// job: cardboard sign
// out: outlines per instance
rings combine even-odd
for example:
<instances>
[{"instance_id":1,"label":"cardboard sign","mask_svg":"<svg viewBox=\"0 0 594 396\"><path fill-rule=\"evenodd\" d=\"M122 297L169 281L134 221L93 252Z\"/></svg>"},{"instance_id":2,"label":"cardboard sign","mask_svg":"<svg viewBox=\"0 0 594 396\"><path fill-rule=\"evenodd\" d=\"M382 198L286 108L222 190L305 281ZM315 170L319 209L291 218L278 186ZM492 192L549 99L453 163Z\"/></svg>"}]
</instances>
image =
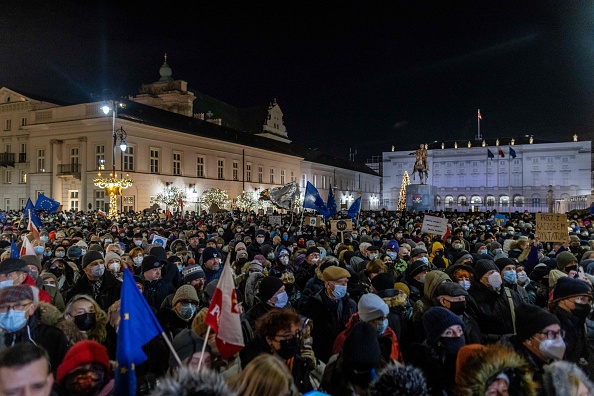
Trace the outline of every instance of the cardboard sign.
<instances>
[{"instance_id":1,"label":"cardboard sign","mask_svg":"<svg viewBox=\"0 0 594 396\"><path fill-rule=\"evenodd\" d=\"M274 225L281 225L281 217L280 215L276 215L274 216L269 216L269 224Z\"/></svg>"},{"instance_id":2,"label":"cardboard sign","mask_svg":"<svg viewBox=\"0 0 594 396\"><path fill-rule=\"evenodd\" d=\"M443 235L446 233L448 220L445 218L437 217L435 216L425 215L423 221L421 231L424 232L436 235Z\"/></svg>"},{"instance_id":3,"label":"cardboard sign","mask_svg":"<svg viewBox=\"0 0 594 396\"><path fill-rule=\"evenodd\" d=\"M153 238L152 242L153 243L151 244L163 246L161 247L166 248L167 242L167 238L155 235Z\"/></svg>"},{"instance_id":4,"label":"cardboard sign","mask_svg":"<svg viewBox=\"0 0 594 396\"><path fill-rule=\"evenodd\" d=\"M340 232L351 232L353 228L353 223L351 219L345 219L343 220L332 220L330 221L331 225L331 232L335 233Z\"/></svg>"},{"instance_id":5,"label":"cardboard sign","mask_svg":"<svg viewBox=\"0 0 594 396\"><path fill-rule=\"evenodd\" d=\"M493 221L497 226L502 227L507 221L506 215L498 214L496 216L495 214Z\"/></svg>"},{"instance_id":6,"label":"cardboard sign","mask_svg":"<svg viewBox=\"0 0 594 396\"><path fill-rule=\"evenodd\" d=\"M566 214L548 213L536 213L535 218L536 234L539 238L541 242L567 242L569 237L568 232L568 223Z\"/></svg>"},{"instance_id":7,"label":"cardboard sign","mask_svg":"<svg viewBox=\"0 0 594 396\"><path fill-rule=\"evenodd\" d=\"M309 217L305 217L304 222L304 226L319 227L323 227L323 224L319 217L311 217L307 216Z\"/></svg>"}]
</instances>

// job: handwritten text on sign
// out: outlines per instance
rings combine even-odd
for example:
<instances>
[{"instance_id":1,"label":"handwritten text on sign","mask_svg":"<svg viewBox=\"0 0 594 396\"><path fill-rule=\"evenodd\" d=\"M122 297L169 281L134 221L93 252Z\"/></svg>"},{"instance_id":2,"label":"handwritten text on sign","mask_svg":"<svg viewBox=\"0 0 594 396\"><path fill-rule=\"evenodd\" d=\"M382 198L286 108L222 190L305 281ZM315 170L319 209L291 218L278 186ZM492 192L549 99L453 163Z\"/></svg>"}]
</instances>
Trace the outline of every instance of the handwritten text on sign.
<instances>
[{"instance_id":1,"label":"handwritten text on sign","mask_svg":"<svg viewBox=\"0 0 594 396\"><path fill-rule=\"evenodd\" d=\"M565 214L547 213L536 213L535 219L536 233L542 242L568 242L568 230L567 217Z\"/></svg>"},{"instance_id":2,"label":"handwritten text on sign","mask_svg":"<svg viewBox=\"0 0 594 396\"><path fill-rule=\"evenodd\" d=\"M424 217L421 231L436 235L445 235L447 228L447 220L448 219L434 216L426 215Z\"/></svg>"}]
</instances>

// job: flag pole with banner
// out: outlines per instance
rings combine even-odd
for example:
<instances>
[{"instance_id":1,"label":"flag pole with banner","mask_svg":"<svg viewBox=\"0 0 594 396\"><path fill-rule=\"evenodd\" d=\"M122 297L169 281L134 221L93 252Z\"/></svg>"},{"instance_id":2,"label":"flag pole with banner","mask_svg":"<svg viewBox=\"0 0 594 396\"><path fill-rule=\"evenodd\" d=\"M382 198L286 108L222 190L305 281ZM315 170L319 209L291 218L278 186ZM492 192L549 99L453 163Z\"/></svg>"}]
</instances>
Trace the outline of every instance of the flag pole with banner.
<instances>
[{"instance_id":1,"label":"flag pole with banner","mask_svg":"<svg viewBox=\"0 0 594 396\"><path fill-rule=\"evenodd\" d=\"M514 149L510 146L509 149L509 156L508 177L508 196L510 200L511 200L511 160L515 159L516 157L516 153ZM508 203L509 205L509 214L511 218L511 201Z\"/></svg>"},{"instance_id":2,"label":"flag pole with banner","mask_svg":"<svg viewBox=\"0 0 594 396\"><path fill-rule=\"evenodd\" d=\"M488 211L488 192L489 184L488 186L489 164L489 158L491 161L494 157L494 155L489 148L487 153L488 157L486 161L486 187L485 194L486 192L485 199L485 211Z\"/></svg>"}]
</instances>

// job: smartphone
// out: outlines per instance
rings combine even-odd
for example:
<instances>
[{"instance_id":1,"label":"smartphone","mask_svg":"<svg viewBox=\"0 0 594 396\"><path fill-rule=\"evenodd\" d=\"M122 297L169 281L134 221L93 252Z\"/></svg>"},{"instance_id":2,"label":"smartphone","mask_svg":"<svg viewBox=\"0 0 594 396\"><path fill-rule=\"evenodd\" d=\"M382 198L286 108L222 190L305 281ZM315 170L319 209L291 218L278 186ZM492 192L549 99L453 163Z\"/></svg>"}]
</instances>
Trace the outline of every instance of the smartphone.
<instances>
[{"instance_id":1,"label":"smartphone","mask_svg":"<svg viewBox=\"0 0 594 396\"><path fill-rule=\"evenodd\" d=\"M303 395L305 396L330 396L329 394L325 393L315 390L308 392Z\"/></svg>"}]
</instances>

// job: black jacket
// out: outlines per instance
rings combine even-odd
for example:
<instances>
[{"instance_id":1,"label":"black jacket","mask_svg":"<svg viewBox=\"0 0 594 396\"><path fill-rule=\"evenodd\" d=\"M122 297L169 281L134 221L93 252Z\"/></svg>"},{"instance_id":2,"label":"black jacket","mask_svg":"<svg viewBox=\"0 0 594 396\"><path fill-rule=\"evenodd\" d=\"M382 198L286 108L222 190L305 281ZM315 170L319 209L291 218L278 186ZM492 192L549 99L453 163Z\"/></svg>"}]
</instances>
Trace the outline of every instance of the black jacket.
<instances>
[{"instance_id":1,"label":"black jacket","mask_svg":"<svg viewBox=\"0 0 594 396\"><path fill-rule=\"evenodd\" d=\"M72 289L68 293L68 301L74 296L78 294L86 294L92 296L96 301L102 310L107 311L113 303L120 299L120 297L122 282L109 272L105 270L101 286L97 295L93 293L93 288L89 279L84 272Z\"/></svg>"},{"instance_id":2,"label":"black jacket","mask_svg":"<svg viewBox=\"0 0 594 396\"><path fill-rule=\"evenodd\" d=\"M497 340L501 335L514 333L514 329L512 316L512 312L506 291L509 290L514 310L522 303L522 299L515 291L502 287L499 292L492 289L479 282L473 282L468 292L471 298L467 298L467 307L466 312L475 319L478 324L483 337L493 335L493 342Z\"/></svg>"},{"instance_id":3,"label":"black jacket","mask_svg":"<svg viewBox=\"0 0 594 396\"><path fill-rule=\"evenodd\" d=\"M155 312L159 310L163 302L168 295L175 292L175 288L171 282L162 278L155 281L144 281L144 290L143 294L147 301L149 305Z\"/></svg>"}]
</instances>

